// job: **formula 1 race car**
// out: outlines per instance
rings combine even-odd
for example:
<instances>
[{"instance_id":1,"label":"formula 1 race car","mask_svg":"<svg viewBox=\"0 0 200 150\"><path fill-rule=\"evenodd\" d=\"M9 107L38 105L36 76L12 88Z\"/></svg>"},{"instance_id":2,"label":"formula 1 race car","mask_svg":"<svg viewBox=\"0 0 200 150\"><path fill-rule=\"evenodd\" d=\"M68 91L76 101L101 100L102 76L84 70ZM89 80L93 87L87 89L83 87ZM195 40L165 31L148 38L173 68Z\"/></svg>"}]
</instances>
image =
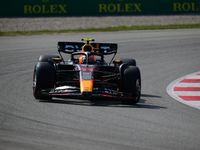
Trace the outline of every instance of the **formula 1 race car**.
<instances>
[{"instance_id":1,"label":"formula 1 race car","mask_svg":"<svg viewBox=\"0 0 200 150\"><path fill-rule=\"evenodd\" d=\"M33 78L33 94L36 99L43 99L50 100L54 97L74 97L87 99L91 98L100 97L105 98L103 97L119 99L124 104L134 104L138 103L140 99L141 89L141 77L139 68L136 65L136 61L132 59L123 58L118 60L113 60L117 52L117 44L113 43L91 43L95 39L82 39L83 42L58 42L58 51L60 56L54 55L41 55L34 69ZM109 64L105 63L104 56L109 55L114 54ZM71 54L71 58L66 62L60 52L64 53Z\"/></svg>"}]
</instances>

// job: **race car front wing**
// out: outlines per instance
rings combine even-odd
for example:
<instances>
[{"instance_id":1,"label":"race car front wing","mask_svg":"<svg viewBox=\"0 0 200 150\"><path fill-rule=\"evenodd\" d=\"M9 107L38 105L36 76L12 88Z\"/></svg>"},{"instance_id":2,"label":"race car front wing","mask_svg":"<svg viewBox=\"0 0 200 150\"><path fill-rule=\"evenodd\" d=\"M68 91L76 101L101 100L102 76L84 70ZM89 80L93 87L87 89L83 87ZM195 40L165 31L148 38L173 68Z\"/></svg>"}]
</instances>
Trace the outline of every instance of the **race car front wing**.
<instances>
[{"instance_id":1,"label":"race car front wing","mask_svg":"<svg viewBox=\"0 0 200 150\"><path fill-rule=\"evenodd\" d=\"M41 91L41 95L56 97L71 97L86 98L90 99L88 98L102 97L117 98L121 98L136 99L136 97L133 97L132 93L119 92L118 90L115 90L107 88L93 88L93 92L80 92L80 88L73 86L61 86L63 87L59 87L51 89L45 89Z\"/></svg>"}]
</instances>

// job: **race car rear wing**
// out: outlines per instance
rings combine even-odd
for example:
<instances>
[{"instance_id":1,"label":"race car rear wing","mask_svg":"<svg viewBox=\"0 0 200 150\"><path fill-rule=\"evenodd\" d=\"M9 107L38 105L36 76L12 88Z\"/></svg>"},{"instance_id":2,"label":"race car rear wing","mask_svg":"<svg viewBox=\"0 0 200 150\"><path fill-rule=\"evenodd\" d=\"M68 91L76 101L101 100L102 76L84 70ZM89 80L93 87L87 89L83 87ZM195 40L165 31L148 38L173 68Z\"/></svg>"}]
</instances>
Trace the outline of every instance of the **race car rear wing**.
<instances>
[{"instance_id":1,"label":"race car rear wing","mask_svg":"<svg viewBox=\"0 0 200 150\"><path fill-rule=\"evenodd\" d=\"M86 44L83 42L58 42L58 49L59 53L60 51L65 53L69 53L70 54L74 52L78 52L82 51L82 47ZM117 51L117 46L118 48L117 44L113 43L89 43L92 45L95 52L100 53L104 55L107 55L115 53L116 55Z\"/></svg>"},{"instance_id":2,"label":"race car rear wing","mask_svg":"<svg viewBox=\"0 0 200 150\"><path fill-rule=\"evenodd\" d=\"M107 55L115 53L116 55L117 51L117 46L118 48L117 44L113 43L91 43L91 45L92 45L95 52L100 53L104 55Z\"/></svg>"}]
</instances>

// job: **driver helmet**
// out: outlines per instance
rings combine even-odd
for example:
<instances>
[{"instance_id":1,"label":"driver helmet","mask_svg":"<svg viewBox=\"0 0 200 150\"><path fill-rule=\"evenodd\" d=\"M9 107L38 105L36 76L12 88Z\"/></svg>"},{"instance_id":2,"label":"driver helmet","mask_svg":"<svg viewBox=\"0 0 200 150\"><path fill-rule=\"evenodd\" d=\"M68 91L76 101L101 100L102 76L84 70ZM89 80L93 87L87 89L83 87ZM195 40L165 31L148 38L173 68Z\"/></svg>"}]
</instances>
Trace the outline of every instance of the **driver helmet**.
<instances>
[{"instance_id":1,"label":"driver helmet","mask_svg":"<svg viewBox=\"0 0 200 150\"><path fill-rule=\"evenodd\" d=\"M90 55L92 56L89 56L88 60L88 64L95 64L96 62L96 57L95 59L94 55ZM86 64L86 56L85 55L81 55L79 58L79 64Z\"/></svg>"}]
</instances>

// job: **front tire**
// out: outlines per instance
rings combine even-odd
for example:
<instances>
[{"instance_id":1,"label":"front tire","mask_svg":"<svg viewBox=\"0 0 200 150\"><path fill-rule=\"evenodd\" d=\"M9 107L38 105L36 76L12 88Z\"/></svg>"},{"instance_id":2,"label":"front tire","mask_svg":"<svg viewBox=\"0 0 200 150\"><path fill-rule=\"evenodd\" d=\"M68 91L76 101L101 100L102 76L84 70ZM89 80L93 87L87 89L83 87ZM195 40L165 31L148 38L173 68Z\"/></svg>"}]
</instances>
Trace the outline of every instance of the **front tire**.
<instances>
[{"instance_id":1,"label":"front tire","mask_svg":"<svg viewBox=\"0 0 200 150\"><path fill-rule=\"evenodd\" d=\"M55 83L56 75L55 69L53 64L48 62L38 62L35 67L34 69L33 78L33 94L36 99L40 99L51 100L52 98L51 96L43 95L41 92L42 89L48 89L53 88Z\"/></svg>"},{"instance_id":2,"label":"front tire","mask_svg":"<svg viewBox=\"0 0 200 150\"><path fill-rule=\"evenodd\" d=\"M125 65L125 66L121 71L121 90L125 93L131 93L131 95L129 95L133 98L127 98L121 99L121 103L126 104L133 104L131 105L138 103L140 99L141 91L141 77L139 68L135 66Z\"/></svg>"}]
</instances>

